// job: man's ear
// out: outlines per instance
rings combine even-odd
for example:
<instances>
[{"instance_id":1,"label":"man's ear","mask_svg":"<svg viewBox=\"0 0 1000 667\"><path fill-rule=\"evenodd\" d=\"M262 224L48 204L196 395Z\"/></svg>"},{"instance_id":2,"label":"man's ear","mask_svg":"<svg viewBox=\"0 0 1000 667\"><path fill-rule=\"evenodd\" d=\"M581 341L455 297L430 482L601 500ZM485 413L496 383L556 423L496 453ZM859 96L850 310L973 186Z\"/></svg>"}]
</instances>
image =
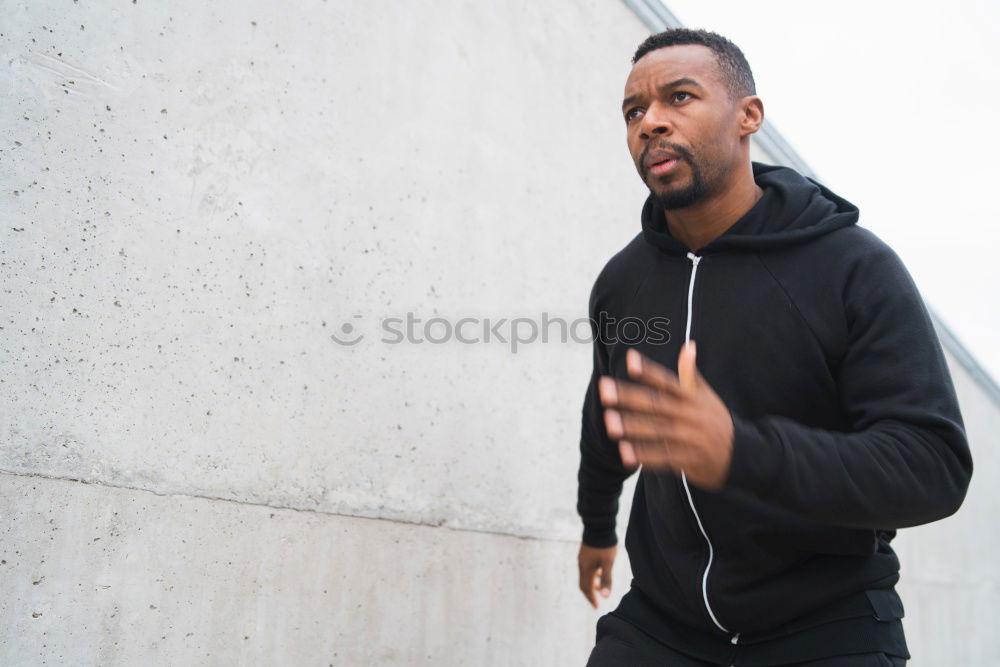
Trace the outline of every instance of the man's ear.
<instances>
[{"instance_id":1,"label":"man's ear","mask_svg":"<svg viewBox=\"0 0 1000 667\"><path fill-rule=\"evenodd\" d=\"M763 102L758 96L753 95L742 98L739 103L739 114L740 136L745 137L758 131L763 123L764 115Z\"/></svg>"}]
</instances>

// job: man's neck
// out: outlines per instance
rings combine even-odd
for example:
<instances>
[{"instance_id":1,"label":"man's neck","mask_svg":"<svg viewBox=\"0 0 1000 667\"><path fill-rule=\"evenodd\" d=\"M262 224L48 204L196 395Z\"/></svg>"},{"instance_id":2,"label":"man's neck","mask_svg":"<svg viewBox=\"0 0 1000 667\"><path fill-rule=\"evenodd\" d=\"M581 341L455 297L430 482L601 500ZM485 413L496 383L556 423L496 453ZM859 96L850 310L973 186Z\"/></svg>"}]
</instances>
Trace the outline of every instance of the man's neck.
<instances>
[{"instance_id":1,"label":"man's neck","mask_svg":"<svg viewBox=\"0 0 1000 667\"><path fill-rule=\"evenodd\" d=\"M720 236L746 213L763 196L763 191L754 180L751 165L747 161L745 169L741 168L734 176L732 183L716 196L707 198L691 206L681 209L674 209L664 213L669 234L682 242L695 252Z\"/></svg>"}]
</instances>

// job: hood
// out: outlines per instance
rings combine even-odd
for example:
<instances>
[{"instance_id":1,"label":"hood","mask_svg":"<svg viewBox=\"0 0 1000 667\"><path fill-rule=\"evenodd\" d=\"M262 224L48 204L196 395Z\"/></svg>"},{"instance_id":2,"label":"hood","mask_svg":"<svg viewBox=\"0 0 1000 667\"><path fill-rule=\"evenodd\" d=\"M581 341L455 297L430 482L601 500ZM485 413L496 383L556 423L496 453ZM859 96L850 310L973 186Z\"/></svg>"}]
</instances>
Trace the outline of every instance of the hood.
<instances>
[{"instance_id":1,"label":"hood","mask_svg":"<svg viewBox=\"0 0 1000 667\"><path fill-rule=\"evenodd\" d=\"M764 193L754 206L719 237L702 248L700 254L726 249L762 249L799 243L856 223L859 216L858 208L820 184L789 168L752 162L754 180ZM668 232L663 209L651 194L643 206L641 217L644 239L667 253L685 255L690 249Z\"/></svg>"}]
</instances>

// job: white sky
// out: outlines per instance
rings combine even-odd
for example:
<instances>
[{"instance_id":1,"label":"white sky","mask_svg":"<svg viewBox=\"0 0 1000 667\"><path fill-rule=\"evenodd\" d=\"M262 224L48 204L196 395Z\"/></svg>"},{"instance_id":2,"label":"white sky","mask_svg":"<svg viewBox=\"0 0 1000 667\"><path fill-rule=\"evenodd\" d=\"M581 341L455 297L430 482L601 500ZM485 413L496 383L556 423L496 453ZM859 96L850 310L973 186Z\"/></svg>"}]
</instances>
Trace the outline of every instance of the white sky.
<instances>
[{"instance_id":1,"label":"white sky","mask_svg":"<svg viewBox=\"0 0 1000 667\"><path fill-rule=\"evenodd\" d=\"M828 187L860 207L861 222L893 247L905 262L927 303L995 379L1000 379L1000 246L1000 145L997 118L1000 105L1000 3L995 0L964 0L948 2L853 0L820 3L786 0L666 0L665 4L687 27L712 29L734 41L746 53L765 107L765 115Z\"/></svg>"}]
</instances>

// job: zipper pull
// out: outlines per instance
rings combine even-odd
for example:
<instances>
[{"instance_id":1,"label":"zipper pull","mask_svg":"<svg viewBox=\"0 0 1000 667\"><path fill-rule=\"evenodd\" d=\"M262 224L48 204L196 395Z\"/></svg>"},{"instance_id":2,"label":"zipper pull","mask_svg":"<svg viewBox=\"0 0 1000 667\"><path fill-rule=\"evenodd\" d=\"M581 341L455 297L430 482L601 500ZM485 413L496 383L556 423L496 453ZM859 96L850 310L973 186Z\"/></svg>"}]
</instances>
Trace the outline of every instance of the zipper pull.
<instances>
[{"instance_id":1,"label":"zipper pull","mask_svg":"<svg viewBox=\"0 0 1000 667\"><path fill-rule=\"evenodd\" d=\"M738 644L740 633L736 633L731 639L731 644L736 645Z\"/></svg>"}]
</instances>

